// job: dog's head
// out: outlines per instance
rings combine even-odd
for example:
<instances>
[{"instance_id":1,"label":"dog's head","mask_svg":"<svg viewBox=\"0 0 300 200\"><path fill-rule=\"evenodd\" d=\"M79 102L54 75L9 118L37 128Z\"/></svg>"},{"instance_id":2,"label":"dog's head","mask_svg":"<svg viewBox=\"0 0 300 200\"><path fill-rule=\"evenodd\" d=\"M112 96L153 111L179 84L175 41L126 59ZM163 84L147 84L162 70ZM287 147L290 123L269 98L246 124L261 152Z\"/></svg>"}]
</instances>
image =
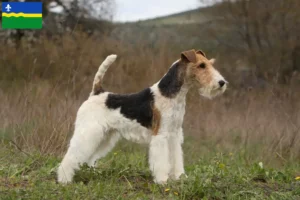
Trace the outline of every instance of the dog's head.
<instances>
[{"instance_id":1,"label":"dog's head","mask_svg":"<svg viewBox=\"0 0 300 200\"><path fill-rule=\"evenodd\" d=\"M204 96L208 98L212 98L221 94L226 90L228 82L224 78L213 66L215 59L208 59L205 54L205 53L200 50L197 51L193 50L189 50L181 53L181 58L179 62L186 66L185 80L186 84L197 87L199 91L200 95Z\"/></svg>"}]
</instances>

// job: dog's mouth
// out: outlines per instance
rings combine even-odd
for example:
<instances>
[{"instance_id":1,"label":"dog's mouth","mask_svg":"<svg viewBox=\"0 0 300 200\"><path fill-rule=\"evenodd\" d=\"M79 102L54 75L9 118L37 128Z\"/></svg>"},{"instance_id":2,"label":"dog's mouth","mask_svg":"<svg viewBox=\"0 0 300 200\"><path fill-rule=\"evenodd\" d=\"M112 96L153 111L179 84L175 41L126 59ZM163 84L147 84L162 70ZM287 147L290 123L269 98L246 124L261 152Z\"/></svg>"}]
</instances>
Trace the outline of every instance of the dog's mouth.
<instances>
[{"instance_id":1,"label":"dog's mouth","mask_svg":"<svg viewBox=\"0 0 300 200\"><path fill-rule=\"evenodd\" d=\"M218 96L219 96L224 93L226 89L226 85L222 87L206 88L202 88L198 89L198 91L200 95L209 99L212 99Z\"/></svg>"}]
</instances>

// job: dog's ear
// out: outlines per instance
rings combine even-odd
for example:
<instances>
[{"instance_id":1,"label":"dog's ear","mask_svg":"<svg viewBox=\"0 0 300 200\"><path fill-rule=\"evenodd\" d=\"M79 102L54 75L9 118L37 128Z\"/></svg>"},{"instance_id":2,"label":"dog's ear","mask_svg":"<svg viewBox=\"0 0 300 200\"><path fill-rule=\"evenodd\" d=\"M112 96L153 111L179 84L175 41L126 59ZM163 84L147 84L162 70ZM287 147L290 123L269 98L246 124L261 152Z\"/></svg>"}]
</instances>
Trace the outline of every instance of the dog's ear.
<instances>
[{"instance_id":1,"label":"dog's ear","mask_svg":"<svg viewBox=\"0 0 300 200\"><path fill-rule=\"evenodd\" d=\"M208 61L212 64L214 64L216 60L217 59L213 58Z\"/></svg>"},{"instance_id":2,"label":"dog's ear","mask_svg":"<svg viewBox=\"0 0 300 200\"><path fill-rule=\"evenodd\" d=\"M203 55L206 59L207 58L205 54L202 50L197 50L196 53L199 54Z\"/></svg>"},{"instance_id":3,"label":"dog's ear","mask_svg":"<svg viewBox=\"0 0 300 200\"><path fill-rule=\"evenodd\" d=\"M197 59L196 58L196 53L194 49L186 51L185 51L181 53L181 60L186 61L184 62L189 62L196 63Z\"/></svg>"}]
</instances>

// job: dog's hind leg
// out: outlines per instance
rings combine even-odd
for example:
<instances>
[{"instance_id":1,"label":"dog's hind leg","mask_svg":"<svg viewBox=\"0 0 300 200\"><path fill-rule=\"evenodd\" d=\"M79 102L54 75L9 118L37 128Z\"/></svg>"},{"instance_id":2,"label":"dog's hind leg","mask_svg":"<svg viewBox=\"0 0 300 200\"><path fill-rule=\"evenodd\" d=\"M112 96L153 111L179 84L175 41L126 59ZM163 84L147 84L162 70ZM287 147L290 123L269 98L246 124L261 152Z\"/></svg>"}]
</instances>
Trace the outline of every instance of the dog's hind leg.
<instances>
[{"instance_id":1,"label":"dog's hind leg","mask_svg":"<svg viewBox=\"0 0 300 200\"><path fill-rule=\"evenodd\" d=\"M89 124L85 126L75 128L74 136L71 139L69 148L58 169L58 182L63 183L67 183L72 181L75 171L75 170L79 169L80 165L84 163L89 163L89 159L93 156L100 144L102 142L107 131L105 127L95 123L96 124Z\"/></svg>"},{"instance_id":2,"label":"dog's hind leg","mask_svg":"<svg viewBox=\"0 0 300 200\"><path fill-rule=\"evenodd\" d=\"M107 133L104 140L102 140L100 144L94 153L90 158L88 164L90 166L94 166L97 160L106 156L114 147L119 140L120 139L120 135L115 131L111 131Z\"/></svg>"}]
</instances>

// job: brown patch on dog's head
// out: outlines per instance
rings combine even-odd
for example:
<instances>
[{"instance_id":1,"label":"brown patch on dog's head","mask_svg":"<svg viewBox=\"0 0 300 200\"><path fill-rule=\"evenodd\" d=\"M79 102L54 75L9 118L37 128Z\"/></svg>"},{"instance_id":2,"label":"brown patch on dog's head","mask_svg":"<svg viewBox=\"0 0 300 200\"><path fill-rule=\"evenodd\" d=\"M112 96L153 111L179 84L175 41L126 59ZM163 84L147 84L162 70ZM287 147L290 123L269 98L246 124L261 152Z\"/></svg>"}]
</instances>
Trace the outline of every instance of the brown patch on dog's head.
<instances>
[{"instance_id":1,"label":"brown patch on dog's head","mask_svg":"<svg viewBox=\"0 0 300 200\"><path fill-rule=\"evenodd\" d=\"M195 84L200 86L204 86L208 85L212 82L213 78L213 76L214 66L213 68L214 59L208 60L204 52L200 50L195 51L194 49L186 51L185 51L181 53L181 58L180 62L184 63L186 66L186 81L191 84Z\"/></svg>"},{"instance_id":2,"label":"brown patch on dog's head","mask_svg":"<svg viewBox=\"0 0 300 200\"><path fill-rule=\"evenodd\" d=\"M181 53L181 58L173 63L166 75L159 81L158 87L162 95L168 98L174 98L181 91L182 87L187 88L193 85L198 87L199 93L203 96L212 97L216 95L225 91L227 82L213 66L215 59L208 60L204 52L200 50L196 51L193 49Z\"/></svg>"},{"instance_id":3,"label":"brown patch on dog's head","mask_svg":"<svg viewBox=\"0 0 300 200\"><path fill-rule=\"evenodd\" d=\"M152 108L152 114L153 112L152 121L152 127L153 135L157 135L160 127L161 115L160 111L153 105Z\"/></svg>"},{"instance_id":4,"label":"brown patch on dog's head","mask_svg":"<svg viewBox=\"0 0 300 200\"><path fill-rule=\"evenodd\" d=\"M185 51L181 53L181 60L185 62L187 62L196 63L197 61L195 50L194 49L192 50Z\"/></svg>"}]
</instances>

